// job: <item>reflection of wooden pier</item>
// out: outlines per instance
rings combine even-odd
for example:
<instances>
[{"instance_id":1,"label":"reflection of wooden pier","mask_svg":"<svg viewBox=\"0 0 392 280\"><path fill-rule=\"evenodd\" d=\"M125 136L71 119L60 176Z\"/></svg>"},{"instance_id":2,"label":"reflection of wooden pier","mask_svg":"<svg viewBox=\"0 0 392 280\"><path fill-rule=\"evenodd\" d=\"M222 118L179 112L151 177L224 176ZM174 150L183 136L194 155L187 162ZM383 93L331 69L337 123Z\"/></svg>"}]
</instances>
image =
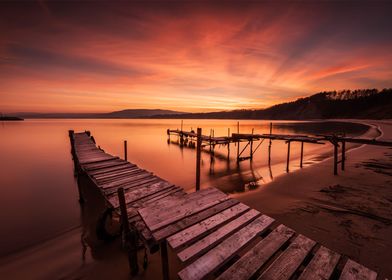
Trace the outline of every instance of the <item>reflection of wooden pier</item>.
<instances>
[{"instance_id":1,"label":"reflection of wooden pier","mask_svg":"<svg viewBox=\"0 0 392 280\"><path fill-rule=\"evenodd\" d=\"M232 133L230 136L230 130L228 130L228 136L218 137L214 136L212 130L212 135L199 135L193 131L173 130L168 129L167 132L168 136L173 135L178 135L180 144L190 141L197 141L199 138L201 142L201 147L209 146L212 154L216 145L226 145L228 152L228 159L230 155L230 144L234 143L237 147L237 153L236 158L238 162L245 160L252 160L255 153L263 142L265 140L269 140L269 163L271 158L271 145L273 140L285 141L287 145L287 152L286 171L289 171L290 154L291 142L297 142L301 143L300 162L300 167L303 168L304 145L305 143L312 144L324 144L328 142L332 144L334 148L334 174L338 175L338 164L341 163L341 170L345 170L346 150L346 143L368 144L370 145L387 146L392 147L392 141L382 141L374 139L370 139L347 137L343 135L318 135L314 136L304 135L272 134L272 123L270 126L270 134L254 134L252 129L252 134L239 133L239 122L237 125L237 133ZM338 153L339 147L341 147L341 154L340 161ZM249 155L243 156L247 149L249 150ZM244 142L247 143L241 149L240 144ZM256 141L257 147L253 146Z\"/></svg>"},{"instance_id":2,"label":"reflection of wooden pier","mask_svg":"<svg viewBox=\"0 0 392 280\"><path fill-rule=\"evenodd\" d=\"M106 153L97 147L89 132L77 133L70 131L71 151L78 176L87 176L100 191L107 202L107 206L120 216L132 275L138 274L137 249L137 238L141 239L148 248L160 248L163 279L169 279L168 244L183 266L177 275L182 279L204 279L208 278L229 279L289 279L293 277L303 279L376 279L377 273L329 249L283 225L278 223L272 218L232 198L215 188L209 188L186 194L183 189L172 184L133 164ZM83 202L83 190L79 188L80 197ZM201 145L201 137L198 137L198 151ZM201 136L201 128L197 134Z\"/></svg>"}]
</instances>

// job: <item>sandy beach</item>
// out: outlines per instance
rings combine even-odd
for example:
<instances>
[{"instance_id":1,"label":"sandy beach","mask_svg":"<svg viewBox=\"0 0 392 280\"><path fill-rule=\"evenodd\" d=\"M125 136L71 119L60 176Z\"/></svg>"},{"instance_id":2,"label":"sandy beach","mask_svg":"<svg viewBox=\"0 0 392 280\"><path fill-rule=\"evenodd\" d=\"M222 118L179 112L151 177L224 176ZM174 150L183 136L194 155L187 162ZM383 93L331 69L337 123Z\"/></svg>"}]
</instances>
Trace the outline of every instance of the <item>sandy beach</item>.
<instances>
[{"instance_id":1,"label":"sandy beach","mask_svg":"<svg viewBox=\"0 0 392 280\"><path fill-rule=\"evenodd\" d=\"M262 189L259 195L249 193L238 197L241 201L275 218L284 224L332 249L353 259L379 272L380 276L392 277L392 270L389 252L392 247L392 187L392 148L365 145L351 150L347 155L346 170L340 171L338 176L332 176L332 159L327 159L315 165L277 178ZM392 139L392 121L369 121L365 123L378 126L382 132L379 139Z\"/></svg>"},{"instance_id":2,"label":"sandy beach","mask_svg":"<svg viewBox=\"0 0 392 280\"><path fill-rule=\"evenodd\" d=\"M346 171L340 171L338 176L333 175L332 160L328 158L317 164L276 177L273 181L254 191L233 195L241 201L301 233L340 253L345 255L380 273L381 277L392 277L389 252L392 247L392 176L392 148L364 145L350 150L347 154ZM0 260L0 275L7 279L129 279L129 272L126 255L122 252L119 238L111 242L97 241L93 223L100 214L103 206L97 194L91 189L90 199L81 213L83 224L58 237ZM140 267L142 271L136 279L160 279L161 271L159 254L150 255L148 270L142 270L143 251L139 251ZM382 132L379 139L392 139L392 121L366 121L364 122L379 127ZM179 267L175 257L171 253L171 276L175 279Z\"/></svg>"}]
</instances>

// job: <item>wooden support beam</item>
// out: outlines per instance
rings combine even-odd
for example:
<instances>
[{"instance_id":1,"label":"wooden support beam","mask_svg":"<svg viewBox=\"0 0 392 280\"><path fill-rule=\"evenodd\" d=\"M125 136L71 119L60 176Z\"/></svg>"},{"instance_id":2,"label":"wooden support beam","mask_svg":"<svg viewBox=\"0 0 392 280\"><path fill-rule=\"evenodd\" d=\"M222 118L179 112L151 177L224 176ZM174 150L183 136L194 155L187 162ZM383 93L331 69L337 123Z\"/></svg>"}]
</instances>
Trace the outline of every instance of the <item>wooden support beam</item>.
<instances>
[{"instance_id":1,"label":"wooden support beam","mask_svg":"<svg viewBox=\"0 0 392 280\"><path fill-rule=\"evenodd\" d=\"M125 198L124 189L119 187L118 192L118 197L120 205L122 228L124 232L126 245L128 253L128 259L131 275L138 275L137 250L137 236L134 230L130 228L127 211L127 207Z\"/></svg>"},{"instance_id":2,"label":"wooden support beam","mask_svg":"<svg viewBox=\"0 0 392 280\"><path fill-rule=\"evenodd\" d=\"M237 163L239 163L240 149L240 140L238 140L237 143ZM237 123L237 132L239 135L239 120Z\"/></svg>"},{"instance_id":3,"label":"wooden support beam","mask_svg":"<svg viewBox=\"0 0 392 280\"><path fill-rule=\"evenodd\" d=\"M169 280L170 276L169 275L169 262L168 258L167 241L165 240L163 241L162 241L160 245L161 253L162 271L162 275L164 280Z\"/></svg>"},{"instance_id":4,"label":"wooden support beam","mask_svg":"<svg viewBox=\"0 0 392 280\"><path fill-rule=\"evenodd\" d=\"M342 157L341 162L341 170L344 171L345 169L345 150L346 148L345 141L342 141L342 145L341 156Z\"/></svg>"},{"instance_id":5,"label":"wooden support beam","mask_svg":"<svg viewBox=\"0 0 392 280\"><path fill-rule=\"evenodd\" d=\"M338 166L338 143L333 143L334 147L334 175L338 175L338 169L337 164Z\"/></svg>"},{"instance_id":6,"label":"wooden support beam","mask_svg":"<svg viewBox=\"0 0 392 280\"><path fill-rule=\"evenodd\" d=\"M124 140L124 160L127 161L127 140Z\"/></svg>"},{"instance_id":7,"label":"wooden support beam","mask_svg":"<svg viewBox=\"0 0 392 280\"><path fill-rule=\"evenodd\" d=\"M253 158L253 137L250 141L250 160L254 159ZM252 136L254 133L254 128L252 128Z\"/></svg>"},{"instance_id":8,"label":"wooden support beam","mask_svg":"<svg viewBox=\"0 0 392 280\"><path fill-rule=\"evenodd\" d=\"M301 149L300 162L300 166L302 169L303 165L303 153L304 143L305 142L301 141Z\"/></svg>"},{"instance_id":9,"label":"wooden support beam","mask_svg":"<svg viewBox=\"0 0 392 280\"><path fill-rule=\"evenodd\" d=\"M200 190L200 170L201 154L202 134L202 130L203 129L199 128L197 130L197 147L196 166L196 191Z\"/></svg>"},{"instance_id":10,"label":"wooden support beam","mask_svg":"<svg viewBox=\"0 0 392 280\"><path fill-rule=\"evenodd\" d=\"M268 155L268 163L270 166L271 162L271 152L272 140L270 137L269 142ZM272 135L272 122L270 122L270 136Z\"/></svg>"},{"instance_id":11,"label":"wooden support beam","mask_svg":"<svg viewBox=\"0 0 392 280\"><path fill-rule=\"evenodd\" d=\"M230 140L228 140L227 143L228 152L227 159L230 160ZM228 137L230 137L230 128L228 128Z\"/></svg>"},{"instance_id":12,"label":"wooden support beam","mask_svg":"<svg viewBox=\"0 0 392 280\"><path fill-rule=\"evenodd\" d=\"M289 168L290 154L290 146L291 142L289 141L287 141L288 146L287 155L286 171L287 172L289 172Z\"/></svg>"}]
</instances>

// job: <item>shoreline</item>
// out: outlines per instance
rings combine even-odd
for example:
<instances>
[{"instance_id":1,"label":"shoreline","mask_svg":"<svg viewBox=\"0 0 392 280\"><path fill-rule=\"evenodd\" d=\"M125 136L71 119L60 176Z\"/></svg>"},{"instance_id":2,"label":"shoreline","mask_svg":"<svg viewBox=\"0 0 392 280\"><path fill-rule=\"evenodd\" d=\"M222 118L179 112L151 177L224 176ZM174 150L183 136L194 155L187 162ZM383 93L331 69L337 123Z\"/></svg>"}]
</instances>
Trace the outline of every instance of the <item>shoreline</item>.
<instances>
[{"instance_id":1,"label":"shoreline","mask_svg":"<svg viewBox=\"0 0 392 280\"><path fill-rule=\"evenodd\" d=\"M380 277L392 277L392 269L389 265L388 249L392 249L392 224L389 220L392 215L392 192L390 188L392 181L391 163L392 153L389 148L366 145L361 145L353 149L347 154L346 171L340 171L338 177L331 174L332 159L328 158L319 163L283 176L278 177L256 193L239 195L238 199L262 212L275 218L281 222L329 247L381 273ZM380 126L382 132L377 138L392 138L392 122L367 121L376 127ZM368 162L387 166L385 171L374 168L369 168Z\"/></svg>"}]
</instances>

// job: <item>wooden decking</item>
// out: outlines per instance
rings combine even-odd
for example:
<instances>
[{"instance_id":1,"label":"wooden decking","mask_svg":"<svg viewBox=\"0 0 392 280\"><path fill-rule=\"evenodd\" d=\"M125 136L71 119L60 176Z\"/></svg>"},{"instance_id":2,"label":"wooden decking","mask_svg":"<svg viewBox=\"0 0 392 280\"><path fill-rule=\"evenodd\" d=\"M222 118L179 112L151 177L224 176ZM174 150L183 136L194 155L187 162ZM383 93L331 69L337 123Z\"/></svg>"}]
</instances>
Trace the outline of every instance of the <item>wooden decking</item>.
<instances>
[{"instance_id":1,"label":"wooden decking","mask_svg":"<svg viewBox=\"0 0 392 280\"><path fill-rule=\"evenodd\" d=\"M183 189L172 184L157 176L150 172L140 168L136 165L106 153L97 147L93 139L87 131L82 133L70 133L72 152L75 164L75 168L78 172L88 176L101 192L109 207L114 209L120 215L119 201L117 191L120 186L124 189L128 215L130 223L139 231L146 243L152 246L150 232L146 230L145 225L141 220L137 210L141 208L169 198L185 195Z\"/></svg>"},{"instance_id":2,"label":"wooden decking","mask_svg":"<svg viewBox=\"0 0 392 280\"><path fill-rule=\"evenodd\" d=\"M362 279L376 279L377 273L329 249L283 225L278 223L272 218L232 198L214 188L209 188L183 196L176 201L150 206L139 210L140 215L148 228L151 232L155 242L160 242L163 249L162 259L164 267L163 274L168 278L168 266L165 246L169 245L184 267L178 274L179 278L185 280L194 280L214 277L218 279Z\"/></svg>"},{"instance_id":3,"label":"wooden decking","mask_svg":"<svg viewBox=\"0 0 392 280\"><path fill-rule=\"evenodd\" d=\"M187 194L183 189L172 184L135 165L108 154L98 148L89 133L70 133L72 151L76 169L90 178L101 192L110 207L120 213L117 190L122 187L125 193L126 215L131 225L139 232L139 236L148 244L159 244L161 249L163 279L169 279L168 244L183 266L177 276L182 279L203 279L207 278L230 279L376 279L377 273L339 254L279 223L272 218L232 198L215 188L210 188Z\"/></svg>"}]
</instances>

